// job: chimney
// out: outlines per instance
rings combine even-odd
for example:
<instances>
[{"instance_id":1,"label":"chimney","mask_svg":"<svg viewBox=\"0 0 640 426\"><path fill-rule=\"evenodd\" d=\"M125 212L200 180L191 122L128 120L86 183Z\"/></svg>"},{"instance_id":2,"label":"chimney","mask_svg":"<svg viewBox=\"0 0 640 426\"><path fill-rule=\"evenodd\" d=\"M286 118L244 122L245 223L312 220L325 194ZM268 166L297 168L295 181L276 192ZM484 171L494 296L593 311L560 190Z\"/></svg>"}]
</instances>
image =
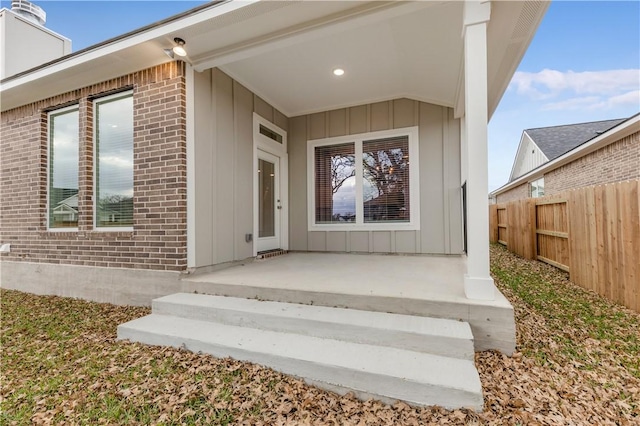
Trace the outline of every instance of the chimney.
<instances>
[{"instance_id":1,"label":"chimney","mask_svg":"<svg viewBox=\"0 0 640 426\"><path fill-rule=\"evenodd\" d=\"M26 0L12 0L11 10L4 8L0 10L0 80L10 77L54 60L71 53L71 40L44 27L46 20L46 13L42 8Z\"/></svg>"},{"instance_id":2,"label":"chimney","mask_svg":"<svg viewBox=\"0 0 640 426\"><path fill-rule=\"evenodd\" d=\"M34 23L44 26L46 22L46 14L44 10L40 7L28 1L24 0L13 0L11 4L11 10L15 13L25 18Z\"/></svg>"}]
</instances>

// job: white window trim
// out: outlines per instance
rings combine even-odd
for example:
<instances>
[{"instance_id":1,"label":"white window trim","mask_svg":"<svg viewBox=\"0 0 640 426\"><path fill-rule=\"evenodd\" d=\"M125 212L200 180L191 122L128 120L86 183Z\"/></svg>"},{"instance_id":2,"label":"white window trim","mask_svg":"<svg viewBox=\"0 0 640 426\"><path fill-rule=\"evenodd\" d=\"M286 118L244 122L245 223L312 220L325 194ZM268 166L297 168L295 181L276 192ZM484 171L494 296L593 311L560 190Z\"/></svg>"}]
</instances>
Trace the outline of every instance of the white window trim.
<instances>
[{"instance_id":1,"label":"white window trim","mask_svg":"<svg viewBox=\"0 0 640 426\"><path fill-rule=\"evenodd\" d=\"M419 145L419 133L418 126L410 127L335 137L311 140L307 140L307 191L308 231L360 231L393 230L420 230ZM381 139L408 136L409 154L409 161L414 164L410 169L410 221L399 223L364 223L363 200L363 189L362 178L363 174L362 157L362 145L364 140ZM321 146L336 145L354 142L355 148L356 180L356 223L332 224L315 224L315 175L314 158L315 148Z\"/></svg>"},{"instance_id":2,"label":"white window trim","mask_svg":"<svg viewBox=\"0 0 640 426\"><path fill-rule=\"evenodd\" d=\"M98 117L97 110L97 104L112 99L129 96L133 96L133 90L128 90L109 95L93 99L93 146L94 144L92 163L93 161L93 230L99 232L132 232L135 228L132 226L120 227L97 227L97 189L98 175L97 158L98 154L97 135L97 121ZM135 185L134 187L134 200L135 198Z\"/></svg>"},{"instance_id":3,"label":"white window trim","mask_svg":"<svg viewBox=\"0 0 640 426\"><path fill-rule=\"evenodd\" d=\"M254 112L253 115L253 129L254 141L273 152L282 153L287 153L287 132L283 129ZM282 144L260 133L260 124L273 132L282 136Z\"/></svg>"},{"instance_id":4,"label":"white window trim","mask_svg":"<svg viewBox=\"0 0 640 426\"><path fill-rule=\"evenodd\" d=\"M50 180L51 156L51 116L60 114L68 111L79 110L79 104L75 104L70 106L50 111L47 114L47 188L46 195L47 193L46 206L46 220L47 230L51 232L77 232L79 227L51 227L50 218L50 196L51 184ZM78 219L80 215L80 211L78 211ZM78 165L78 174L79 172L79 163Z\"/></svg>"},{"instance_id":5,"label":"white window trim","mask_svg":"<svg viewBox=\"0 0 640 426\"><path fill-rule=\"evenodd\" d=\"M541 195L537 195L534 197L532 192L532 188L533 184L542 181L543 185L543 191L544 189L544 175L532 180L528 181L528 186L529 198L540 198L545 196L545 194ZM536 187L539 188L539 186Z\"/></svg>"}]
</instances>

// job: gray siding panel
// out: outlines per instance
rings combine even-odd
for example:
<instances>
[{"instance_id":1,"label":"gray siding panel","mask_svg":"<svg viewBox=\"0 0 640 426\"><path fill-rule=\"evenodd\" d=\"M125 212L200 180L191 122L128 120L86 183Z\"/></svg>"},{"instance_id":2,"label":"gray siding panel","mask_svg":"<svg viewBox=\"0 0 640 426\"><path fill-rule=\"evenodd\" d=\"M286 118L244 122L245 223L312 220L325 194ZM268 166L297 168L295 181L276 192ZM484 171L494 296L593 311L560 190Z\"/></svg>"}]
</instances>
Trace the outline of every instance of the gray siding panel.
<instances>
[{"instance_id":1,"label":"gray siding panel","mask_svg":"<svg viewBox=\"0 0 640 426\"><path fill-rule=\"evenodd\" d=\"M421 248L423 253L445 253L444 240L443 167L443 146L442 133L443 107L428 104L420 104L420 154L421 220Z\"/></svg>"},{"instance_id":2,"label":"gray siding panel","mask_svg":"<svg viewBox=\"0 0 640 426\"><path fill-rule=\"evenodd\" d=\"M347 109L340 109L338 110L331 111L327 114L329 115L328 122L329 126L329 132L328 137L334 137L343 136L347 134Z\"/></svg>"},{"instance_id":3,"label":"gray siding panel","mask_svg":"<svg viewBox=\"0 0 640 426\"><path fill-rule=\"evenodd\" d=\"M376 103L370 105L370 131L376 131L387 130L391 128L390 119L389 121L390 111L390 102L389 101Z\"/></svg>"},{"instance_id":4,"label":"gray siding panel","mask_svg":"<svg viewBox=\"0 0 640 426\"><path fill-rule=\"evenodd\" d=\"M401 253L417 253L416 242L416 232L412 231L395 231L395 242L396 252Z\"/></svg>"},{"instance_id":5,"label":"gray siding panel","mask_svg":"<svg viewBox=\"0 0 640 426\"><path fill-rule=\"evenodd\" d=\"M353 107L349 108L349 134L355 134L366 133L368 130L368 108L366 104L361 106Z\"/></svg>"},{"instance_id":6,"label":"gray siding panel","mask_svg":"<svg viewBox=\"0 0 640 426\"><path fill-rule=\"evenodd\" d=\"M253 233L253 107L254 95L247 89L235 81L233 86L234 92L235 150L235 183L234 214L235 218L234 229L234 260L243 259L253 256L253 245L245 241L245 234Z\"/></svg>"},{"instance_id":7,"label":"gray siding panel","mask_svg":"<svg viewBox=\"0 0 640 426\"><path fill-rule=\"evenodd\" d=\"M459 122L453 118L451 109L407 99L388 101L297 117L290 120L292 128L289 140L290 164L290 214L291 246L292 250L371 252L431 253L460 253L462 249L462 234L460 190L460 145ZM320 231L307 232L306 153L307 140L363 133L394 128L412 127L417 125L419 129L421 214L421 231L348 231L345 235L345 248L340 250L343 241L332 232L324 233Z\"/></svg>"},{"instance_id":8,"label":"gray siding panel","mask_svg":"<svg viewBox=\"0 0 640 426\"><path fill-rule=\"evenodd\" d=\"M391 252L391 231L372 231L373 243L373 252L380 253L387 253Z\"/></svg>"},{"instance_id":9,"label":"gray siding panel","mask_svg":"<svg viewBox=\"0 0 640 426\"><path fill-rule=\"evenodd\" d=\"M462 249L462 232L460 188L460 141L459 121L454 119L450 109L406 99L401 99L296 117L290 119L218 69L196 75L196 225L196 266L205 266L243 259L252 255L252 245L245 242L245 234L253 232L253 111L288 131L289 177L289 249L306 251L429 253L460 253ZM308 232L307 191L307 140L407 127L419 125L421 216L421 231L358 231Z\"/></svg>"},{"instance_id":10,"label":"gray siding panel","mask_svg":"<svg viewBox=\"0 0 640 426\"><path fill-rule=\"evenodd\" d=\"M308 250L313 251L326 251L326 232L308 232L308 237L309 245Z\"/></svg>"},{"instance_id":11,"label":"gray siding panel","mask_svg":"<svg viewBox=\"0 0 640 426\"><path fill-rule=\"evenodd\" d=\"M350 250L353 252L369 252L369 231L353 231L349 232L350 246Z\"/></svg>"},{"instance_id":12,"label":"gray siding panel","mask_svg":"<svg viewBox=\"0 0 640 426\"><path fill-rule=\"evenodd\" d=\"M296 250L303 251L308 249L307 229L308 225L307 216L307 156L306 148L307 132L307 120L306 116L301 116L290 119L290 126L288 150L289 156L289 228L290 250Z\"/></svg>"},{"instance_id":13,"label":"gray siding panel","mask_svg":"<svg viewBox=\"0 0 640 426\"><path fill-rule=\"evenodd\" d=\"M410 127L415 125L415 109L418 108L417 102L412 100L406 99L398 99L393 101L393 128L397 128Z\"/></svg>"},{"instance_id":14,"label":"gray siding panel","mask_svg":"<svg viewBox=\"0 0 640 426\"><path fill-rule=\"evenodd\" d=\"M211 265L215 256L214 244L215 238L213 201L212 183L214 179L214 168L209 166L213 163L215 142L212 136L214 125L212 118L213 114L211 98L212 91L211 82L211 71L206 71L202 73L194 73L195 95L195 153L194 164L199 173L198 179L193 182L195 189L195 245L195 267Z\"/></svg>"},{"instance_id":15,"label":"gray siding panel","mask_svg":"<svg viewBox=\"0 0 640 426\"><path fill-rule=\"evenodd\" d=\"M312 114L308 116L308 139L321 139L326 137L326 115L323 111L323 113L318 113ZM306 140L305 142L305 148L306 146Z\"/></svg>"},{"instance_id":16,"label":"gray siding panel","mask_svg":"<svg viewBox=\"0 0 640 426\"><path fill-rule=\"evenodd\" d=\"M253 232L253 112L257 112L283 129L288 129L288 118L218 69L199 73L195 73L195 166L196 170L195 189L195 211L196 241L195 266L204 267L251 257L253 246L245 241L245 234ZM301 154L304 161L298 162L299 172L306 176L306 152ZM301 233L306 236L306 221ZM303 242L306 248L306 237Z\"/></svg>"},{"instance_id":17,"label":"gray siding panel","mask_svg":"<svg viewBox=\"0 0 640 426\"><path fill-rule=\"evenodd\" d=\"M233 80L225 74L219 71L214 71L215 77L216 123L216 135L217 145L215 167L217 185L216 190L215 206L217 214L216 224L217 228L217 258L215 263L234 261L234 206L235 186L233 181L234 171L234 158L235 150L234 146L233 89Z\"/></svg>"},{"instance_id":18,"label":"gray siding panel","mask_svg":"<svg viewBox=\"0 0 640 426\"><path fill-rule=\"evenodd\" d=\"M274 109L265 101L261 98L254 94L253 104L254 102L253 110L259 115L268 120L272 122L274 121Z\"/></svg>"},{"instance_id":19,"label":"gray siding panel","mask_svg":"<svg viewBox=\"0 0 640 426\"><path fill-rule=\"evenodd\" d=\"M333 231L335 232L327 232L327 251L343 252L347 251L347 232Z\"/></svg>"},{"instance_id":20,"label":"gray siding panel","mask_svg":"<svg viewBox=\"0 0 640 426\"><path fill-rule=\"evenodd\" d=\"M289 131L289 127L288 118L282 113L274 108L274 118L273 122L275 125L288 132Z\"/></svg>"},{"instance_id":21,"label":"gray siding panel","mask_svg":"<svg viewBox=\"0 0 640 426\"><path fill-rule=\"evenodd\" d=\"M447 253L458 254L463 252L463 228L462 205L462 192L460 178L461 173L460 152L460 129L459 122L453 118L453 110L448 110L448 126L449 124L448 139L446 142L446 149L448 150L446 191L448 191L449 197L449 209L448 213L449 221L449 240L450 244Z\"/></svg>"}]
</instances>

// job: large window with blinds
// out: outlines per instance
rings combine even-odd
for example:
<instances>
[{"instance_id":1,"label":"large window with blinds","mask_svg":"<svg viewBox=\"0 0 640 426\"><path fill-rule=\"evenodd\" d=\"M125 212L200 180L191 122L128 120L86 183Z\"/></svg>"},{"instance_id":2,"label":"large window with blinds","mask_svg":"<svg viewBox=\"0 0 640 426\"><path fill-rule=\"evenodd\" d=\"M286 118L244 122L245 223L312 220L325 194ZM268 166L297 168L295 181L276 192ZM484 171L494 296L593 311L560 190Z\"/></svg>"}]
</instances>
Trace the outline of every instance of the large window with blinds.
<instances>
[{"instance_id":1,"label":"large window with blinds","mask_svg":"<svg viewBox=\"0 0 640 426\"><path fill-rule=\"evenodd\" d=\"M79 187L78 183L79 161L79 118L78 105L50 112L48 116L48 219L49 229L66 229L78 227L78 197Z\"/></svg>"},{"instance_id":2,"label":"large window with blinds","mask_svg":"<svg viewBox=\"0 0 640 426\"><path fill-rule=\"evenodd\" d=\"M96 229L105 228L112 230L116 228L123 228L127 229L133 227L133 97L131 92L125 92L94 100L95 159L94 163L95 175L95 216L94 220Z\"/></svg>"},{"instance_id":3,"label":"large window with blinds","mask_svg":"<svg viewBox=\"0 0 640 426\"><path fill-rule=\"evenodd\" d=\"M418 152L418 128L414 127L402 129L318 140L308 141L308 153L309 229L314 230L419 229Z\"/></svg>"}]
</instances>

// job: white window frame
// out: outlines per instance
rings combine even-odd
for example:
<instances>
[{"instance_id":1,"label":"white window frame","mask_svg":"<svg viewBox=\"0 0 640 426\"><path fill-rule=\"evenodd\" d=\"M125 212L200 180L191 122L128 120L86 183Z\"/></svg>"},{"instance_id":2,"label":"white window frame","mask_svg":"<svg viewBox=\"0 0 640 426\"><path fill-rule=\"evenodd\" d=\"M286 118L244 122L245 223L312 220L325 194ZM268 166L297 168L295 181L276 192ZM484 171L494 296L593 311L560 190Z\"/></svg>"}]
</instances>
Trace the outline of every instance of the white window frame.
<instances>
[{"instance_id":1,"label":"white window frame","mask_svg":"<svg viewBox=\"0 0 640 426\"><path fill-rule=\"evenodd\" d=\"M538 198L543 197L545 196L544 192L542 195L538 195L540 186L539 185L540 182L542 182L543 192L544 190L544 176L542 176L538 178L528 182L529 190L529 197L532 198ZM536 184L537 192L535 196L533 194L533 185Z\"/></svg>"},{"instance_id":2,"label":"white window frame","mask_svg":"<svg viewBox=\"0 0 640 426\"><path fill-rule=\"evenodd\" d=\"M129 90L93 99L93 142L94 146L93 153L93 207L93 227L94 231L103 232L130 232L134 230L134 226L106 227L99 227L97 217L97 202L98 166L97 168L98 150L97 129L98 123L97 104L117 98L133 96L133 90ZM135 185L134 187L134 201L135 199ZM131 142L135 145L134 141Z\"/></svg>"},{"instance_id":3,"label":"white window frame","mask_svg":"<svg viewBox=\"0 0 640 426\"><path fill-rule=\"evenodd\" d=\"M387 230L420 230L419 145L419 135L418 126L403 128L312 140L307 140L307 197L308 219L308 231L364 231ZM405 136L408 137L409 155L409 161L414 164L410 169L409 174L410 218L409 222L402 222L364 223L363 181L363 141ZM315 194L315 163L314 159L316 147L345 144L353 142L355 150L356 180L356 222L347 222L343 224L315 224L316 199Z\"/></svg>"},{"instance_id":4,"label":"white window frame","mask_svg":"<svg viewBox=\"0 0 640 426\"><path fill-rule=\"evenodd\" d=\"M58 115L69 111L78 110L79 113L79 104L75 104L70 106L58 109L52 110L47 113L47 188L46 195L47 193L46 206L46 218L47 230L51 232L78 232L78 227L51 227L50 201L51 181L51 146L52 142L51 137L51 119L52 115ZM81 212L78 209L78 220ZM78 173L81 171L78 163ZM78 127L80 128L80 123L78 123ZM80 160L80 152L79 153L79 162ZM80 146L78 146L78 150L80 150ZM80 140L77 142L80 144Z\"/></svg>"}]
</instances>

